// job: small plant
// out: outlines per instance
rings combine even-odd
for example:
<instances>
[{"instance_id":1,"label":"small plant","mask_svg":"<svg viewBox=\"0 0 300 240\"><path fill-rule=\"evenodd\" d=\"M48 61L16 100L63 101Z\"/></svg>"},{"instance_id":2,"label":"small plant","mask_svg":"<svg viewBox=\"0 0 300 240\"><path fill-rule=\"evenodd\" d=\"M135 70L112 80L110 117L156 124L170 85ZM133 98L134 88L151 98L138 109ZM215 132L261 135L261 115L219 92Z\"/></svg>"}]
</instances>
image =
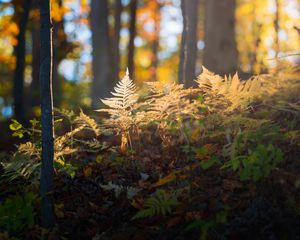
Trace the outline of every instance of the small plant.
<instances>
[{"instance_id":1,"label":"small plant","mask_svg":"<svg viewBox=\"0 0 300 240\"><path fill-rule=\"evenodd\" d=\"M177 194L170 194L163 190L157 190L153 196L147 199L143 207L132 219L137 219L151 217L160 215L164 216L171 213L173 208L177 206L178 204L177 198Z\"/></svg>"},{"instance_id":2,"label":"small plant","mask_svg":"<svg viewBox=\"0 0 300 240\"><path fill-rule=\"evenodd\" d=\"M187 225L187 226L184 231L186 232L190 232L194 230L200 230L200 235L199 240L204 240L209 239L210 235L210 232L217 228L218 226L226 224L228 220L227 221L228 215L228 210L226 206L225 209L218 212L214 215L207 219L194 220L194 221Z\"/></svg>"},{"instance_id":3,"label":"small plant","mask_svg":"<svg viewBox=\"0 0 300 240\"><path fill-rule=\"evenodd\" d=\"M261 96L267 91L271 91L271 86L269 85L263 87L263 80L259 77L252 78L245 81L241 81L236 73L232 78L231 76L222 78L222 77L211 72L203 67L203 73L198 77L197 82L201 91L202 91L205 96L206 100L216 108L218 109L222 109L225 111L230 112L236 109L240 109L244 110L248 108L250 104L254 102L257 98Z\"/></svg>"},{"instance_id":4,"label":"small plant","mask_svg":"<svg viewBox=\"0 0 300 240\"><path fill-rule=\"evenodd\" d=\"M7 159L0 158L0 163L3 165L4 171L3 177L11 181L19 177L22 177L31 181L31 183L39 181L39 174L41 161L41 137L40 122L35 119L29 121L31 125L31 128L26 128L16 120L12 120L9 128L13 131L12 135L23 139L26 133L30 138L27 142L19 144L16 152L12 155L5 158ZM54 155L55 167L57 172L62 172L74 177L77 167L68 162L65 157L79 151L86 146L90 148L91 151L102 147L97 139L95 138L91 140L77 140L75 135L86 129L93 132L95 137L100 136L100 129L95 120L86 115L81 110L79 116L75 117L74 112L63 110L59 113L66 117L71 126L71 130L59 136L56 136L54 140ZM62 122L61 117L55 121L55 123ZM76 127L72 128L73 122Z\"/></svg>"},{"instance_id":5,"label":"small plant","mask_svg":"<svg viewBox=\"0 0 300 240\"><path fill-rule=\"evenodd\" d=\"M114 89L116 91L111 93L114 97L103 99L100 100L110 108L108 109L100 109L95 111L101 112L105 112L109 114L110 118L105 120L104 125L105 129L111 130L121 135L121 151L124 152L126 151L128 144L131 144L130 132L134 130L137 125L137 119L135 115L136 108L136 104L138 99L138 95L136 93L136 87L132 80L129 77L129 73L127 69L126 75L119 82Z\"/></svg>"},{"instance_id":6,"label":"small plant","mask_svg":"<svg viewBox=\"0 0 300 240\"><path fill-rule=\"evenodd\" d=\"M248 180L252 179L253 181L257 181L264 177L266 177L270 174L272 170L274 170L283 159L283 154L281 150L275 148L272 144L266 145L259 144L257 147L252 150L249 150L248 155L244 156L237 156L236 158L232 159L226 163L221 167L224 169L231 169L234 171L239 171L240 179L244 181L244 180Z\"/></svg>"},{"instance_id":7,"label":"small plant","mask_svg":"<svg viewBox=\"0 0 300 240\"><path fill-rule=\"evenodd\" d=\"M31 192L25 194L23 197L18 195L11 198L6 199L5 202L0 205L0 229L1 229L9 233L9 235L16 236L20 233L24 231L24 230L33 226L35 222L34 219L35 215L34 210L34 203L37 199L36 195Z\"/></svg>"}]
</instances>

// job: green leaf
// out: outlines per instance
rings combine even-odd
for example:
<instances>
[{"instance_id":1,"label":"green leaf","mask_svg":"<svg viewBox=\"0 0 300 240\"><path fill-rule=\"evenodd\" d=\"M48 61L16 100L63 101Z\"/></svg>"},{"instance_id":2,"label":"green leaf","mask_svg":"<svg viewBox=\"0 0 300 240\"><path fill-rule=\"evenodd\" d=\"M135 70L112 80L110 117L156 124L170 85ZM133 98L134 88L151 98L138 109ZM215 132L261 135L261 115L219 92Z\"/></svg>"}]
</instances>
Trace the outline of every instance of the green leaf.
<instances>
[{"instance_id":1,"label":"green leaf","mask_svg":"<svg viewBox=\"0 0 300 240\"><path fill-rule=\"evenodd\" d=\"M240 162L239 159L236 159L232 160L232 168L234 171L238 170L240 166Z\"/></svg>"},{"instance_id":2,"label":"green leaf","mask_svg":"<svg viewBox=\"0 0 300 240\"><path fill-rule=\"evenodd\" d=\"M240 178L242 181L246 181L250 179L250 174L251 176L250 169L248 168L243 168L242 170L241 168L240 174Z\"/></svg>"},{"instance_id":3,"label":"green leaf","mask_svg":"<svg viewBox=\"0 0 300 240\"><path fill-rule=\"evenodd\" d=\"M12 131L16 131L22 128L23 127L22 124L17 121L18 120L13 119L12 122L14 122L10 124L9 127Z\"/></svg>"},{"instance_id":4,"label":"green leaf","mask_svg":"<svg viewBox=\"0 0 300 240\"><path fill-rule=\"evenodd\" d=\"M36 125L39 124L39 121L34 118L34 119L28 121L31 123L32 127L38 126Z\"/></svg>"},{"instance_id":5,"label":"green leaf","mask_svg":"<svg viewBox=\"0 0 300 240\"><path fill-rule=\"evenodd\" d=\"M215 164L219 162L219 159L216 157L214 156L209 159L210 160L201 161L200 166L203 167L201 168L205 170L210 168L211 167Z\"/></svg>"}]
</instances>

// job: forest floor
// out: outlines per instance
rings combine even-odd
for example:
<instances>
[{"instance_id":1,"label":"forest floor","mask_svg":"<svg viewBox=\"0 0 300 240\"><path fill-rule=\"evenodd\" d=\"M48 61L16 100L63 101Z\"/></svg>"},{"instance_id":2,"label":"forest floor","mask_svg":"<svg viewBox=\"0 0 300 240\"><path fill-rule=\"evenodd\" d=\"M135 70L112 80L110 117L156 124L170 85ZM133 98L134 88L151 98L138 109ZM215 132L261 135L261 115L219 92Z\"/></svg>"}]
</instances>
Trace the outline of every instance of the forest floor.
<instances>
[{"instance_id":1,"label":"forest floor","mask_svg":"<svg viewBox=\"0 0 300 240\"><path fill-rule=\"evenodd\" d=\"M241 98L238 107L231 108L235 103L228 94L226 99L231 101L230 110L220 110L219 104L227 96L224 92L217 105L207 95L202 99L196 98L199 105L210 105L209 110L200 107L201 118L190 116L178 121L178 116L170 115L167 122L146 124L141 131L129 131L128 135L118 136L98 130L93 119L82 113L68 125L66 119L71 119L71 112L63 112L56 118L58 133L53 194L55 203L56 228L48 235L48 239L125 239L248 239L300 239L300 87L299 70L273 74L270 79L276 79L278 89L262 99L257 97L246 110L241 107ZM33 134L29 135L31 140L19 145L18 150L12 154L3 153L0 186L0 239L40 239L39 214L39 199L28 195L38 193L38 173L32 164L28 167L21 159L35 159L40 152L37 141L32 140ZM24 213L15 205L24 201L28 204L22 208L33 211L33 223L29 212ZM14 218L11 228L4 223L3 213ZM23 128L14 125L10 128L18 135ZM23 162L19 168L8 163L13 160ZM78 127L81 121L88 121L89 128ZM182 98L189 100L194 93L190 93ZM11 200L14 210L8 207L8 199ZM19 175L11 174L13 168ZM180 109L181 115L187 105ZM23 196L19 200L16 195ZM278 82L282 77L284 82ZM131 136L125 140L124 136Z\"/></svg>"}]
</instances>

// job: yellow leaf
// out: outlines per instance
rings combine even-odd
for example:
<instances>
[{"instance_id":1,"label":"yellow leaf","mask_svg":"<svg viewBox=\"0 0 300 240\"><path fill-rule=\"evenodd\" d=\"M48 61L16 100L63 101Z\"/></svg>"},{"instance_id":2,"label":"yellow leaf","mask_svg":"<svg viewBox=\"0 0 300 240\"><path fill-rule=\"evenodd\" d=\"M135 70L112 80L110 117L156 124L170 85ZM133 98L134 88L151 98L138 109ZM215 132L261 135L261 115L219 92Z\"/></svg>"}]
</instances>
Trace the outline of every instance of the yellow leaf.
<instances>
[{"instance_id":1,"label":"yellow leaf","mask_svg":"<svg viewBox=\"0 0 300 240\"><path fill-rule=\"evenodd\" d=\"M176 179L176 175L173 173L170 174L162 178L156 182L153 186L156 187L164 185L170 182L175 180Z\"/></svg>"}]
</instances>

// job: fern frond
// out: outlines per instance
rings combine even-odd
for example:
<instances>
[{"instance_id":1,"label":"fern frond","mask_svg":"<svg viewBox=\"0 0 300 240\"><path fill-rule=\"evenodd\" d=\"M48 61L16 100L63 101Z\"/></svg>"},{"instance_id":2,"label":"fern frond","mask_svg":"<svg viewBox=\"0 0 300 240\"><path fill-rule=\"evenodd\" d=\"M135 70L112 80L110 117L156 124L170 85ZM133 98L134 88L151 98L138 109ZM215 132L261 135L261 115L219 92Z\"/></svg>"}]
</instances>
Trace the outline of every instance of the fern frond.
<instances>
[{"instance_id":1,"label":"fern frond","mask_svg":"<svg viewBox=\"0 0 300 240\"><path fill-rule=\"evenodd\" d=\"M111 92L111 94L116 97L101 99L102 102L110 108L108 109L104 109L96 110L96 111L109 113L111 116L116 118L121 117L125 115L130 115L130 113L133 109L133 105L137 102L138 96L136 93L136 87L132 80L129 77L129 73L127 72L125 76L117 83L116 87L114 87L115 92Z\"/></svg>"},{"instance_id":2,"label":"fern frond","mask_svg":"<svg viewBox=\"0 0 300 240\"><path fill-rule=\"evenodd\" d=\"M256 99L264 94L272 86L266 85L263 86L263 80L259 77L252 78L246 81L241 81L236 73L232 78L231 76L222 78L218 75L216 75L203 67L203 71L200 75L196 81L200 89L206 97L207 102L212 103L218 108L218 104L229 111L240 108L245 109Z\"/></svg>"},{"instance_id":3,"label":"fern frond","mask_svg":"<svg viewBox=\"0 0 300 240\"><path fill-rule=\"evenodd\" d=\"M188 98L193 93L198 90L188 89L184 89L184 86L181 84L172 83L163 85L162 89L160 83L155 83L151 82L147 84L149 88L152 93L152 97L148 100L149 108L148 115L147 119L150 119L158 121L165 120L172 116L176 118L184 114L189 115L195 115L196 108L190 108L193 106L191 102Z\"/></svg>"},{"instance_id":4,"label":"fern frond","mask_svg":"<svg viewBox=\"0 0 300 240\"><path fill-rule=\"evenodd\" d=\"M9 161L10 162L2 162L3 168L4 168L4 172L3 176L8 178L11 181L19 177L23 177L27 179L28 179L34 175L36 175L37 177L40 167L40 162L39 158L33 158L26 154L21 153L17 152L17 153L13 155Z\"/></svg>"},{"instance_id":5,"label":"fern frond","mask_svg":"<svg viewBox=\"0 0 300 240\"><path fill-rule=\"evenodd\" d=\"M136 114L138 106L137 105L138 95L136 92L136 87L132 80L129 77L129 73L127 69L126 75L117 84L115 88L114 87L115 92L111 92L114 97L103 99L100 100L110 108L104 109L95 110L101 112L105 112L109 114L110 118L104 120L103 125L104 129L111 130L116 133L122 135L121 140L121 151L125 151L127 146L131 142L130 137L131 131L136 129L139 121L141 120L141 114L137 119Z\"/></svg>"},{"instance_id":6,"label":"fern frond","mask_svg":"<svg viewBox=\"0 0 300 240\"><path fill-rule=\"evenodd\" d=\"M92 130L93 130L97 137L98 136L99 136L101 131L99 126L95 120L85 114L84 113L81 109L80 112L79 116L75 118L75 122L78 122L79 124L84 126Z\"/></svg>"},{"instance_id":7,"label":"fern frond","mask_svg":"<svg viewBox=\"0 0 300 240\"><path fill-rule=\"evenodd\" d=\"M144 205L143 209L142 209L135 215L134 215L132 219L137 219L156 216L163 215L161 216L166 216L166 215L171 213L173 208L177 206L178 205L177 196L176 194L170 194L168 193L164 190L157 190L153 196L147 199Z\"/></svg>"}]
</instances>

